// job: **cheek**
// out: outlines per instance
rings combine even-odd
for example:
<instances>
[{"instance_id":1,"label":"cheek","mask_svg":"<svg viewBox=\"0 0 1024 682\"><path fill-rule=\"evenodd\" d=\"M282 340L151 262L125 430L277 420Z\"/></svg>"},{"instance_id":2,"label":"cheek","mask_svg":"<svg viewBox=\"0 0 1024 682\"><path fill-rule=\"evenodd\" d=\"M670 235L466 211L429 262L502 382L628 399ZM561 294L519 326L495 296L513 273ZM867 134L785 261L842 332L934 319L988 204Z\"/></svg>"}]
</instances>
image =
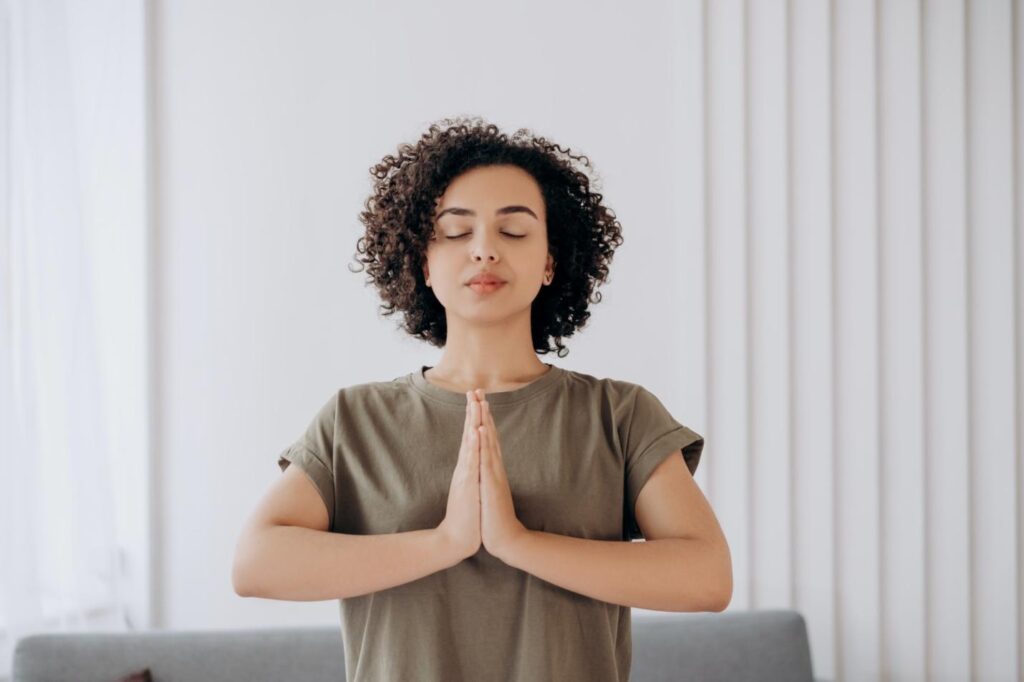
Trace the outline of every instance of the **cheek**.
<instances>
[{"instance_id":1,"label":"cheek","mask_svg":"<svg viewBox=\"0 0 1024 682\"><path fill-rule=\"evenodd\" d=\"M452 255L442 248L433 248L428 253L426 261L431 271L436 271L440 274L443 271L450 269L452 260Z\"/></svg>"},{"instance_id":2,"label":"cheek","mask_svg":"<svg viewBox=\"0 0 1024 682\"><path fill-rule=\"evenodd\" d=\"M442 248L431 251L425 261L428 275L431 280L431 285L441 289L454 289L459 284L458 280L465 268L458 263L458 259Z\"/></svg>"}]
</instances>

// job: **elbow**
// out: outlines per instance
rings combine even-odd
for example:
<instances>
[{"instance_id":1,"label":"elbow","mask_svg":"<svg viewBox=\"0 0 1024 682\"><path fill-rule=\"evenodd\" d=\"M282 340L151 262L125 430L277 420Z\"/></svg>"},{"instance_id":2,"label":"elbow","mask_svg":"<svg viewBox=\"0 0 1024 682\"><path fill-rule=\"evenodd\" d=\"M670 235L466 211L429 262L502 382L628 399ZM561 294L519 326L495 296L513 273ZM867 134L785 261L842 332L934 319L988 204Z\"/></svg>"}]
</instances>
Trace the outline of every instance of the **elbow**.
<instances>
[{"instance_id":1,"label":"elbow","mask_svg":"<svg viewBox=\"0 0 1024 682\"><path fill-rule=\"evenodd\" d=\"M231 577L232 585L236 595L243 597L247 597L251 596L251 592L237 563L232 567Z\"/></svg>"},{"instance_id":2,"label":"elbow","mask_svg":"<svg viewBox=\"0 0 1024 682\"><path fill-rule=\"evenodd\" d=\"M686 556L687 563L698 560L699 568L696 573L689 571L683 583L690 586L678 599L678 604L670 610L682 611L723 612L732 601L733 582L731 554L725 541L719 543L711 542L704 543L699 556Z\"/></svg>"},{"instance_id":3,"label":"elbow","mask_svg":"<svg viewBox=\"0 0 1024 682\"><path fill-rule=\"evenodd\" d=\"M732 558L729 553L729 549L726 545L725 556L725 561L722 570L722 588L719 594L718 607L715 611L724 611L732 600Z\"/></svg>"},{"instance_id":4,"label":"elbow","mask_svg":"<svg viewBox=\"0 0 1024 682\"><path fill-rule=\"evenodd\" d=\"M232 586L236 594L241 597L247 597L258 596L255 591L254 586L254 578L253 563L250 556L247 558L243 552L236 552L231 571L231 580Z\"/></svg>"},{"instance_id":5,"label":"elbow","mask_svg":"<svg viewBox=\"0 0 1024 682\"><path fill-rule=\"evenodd\" d=\"M247 534L243 534L236 545L231 571L231 581L233 589L238 596L245 597L256 596L253 589L253 581L254 567L260 565L256 555L256 550L259 546L257 541Z\"/></svg>"},{"instance_id":6,"label":"elbow","mask_svg":"<svg viewBox=\"0 0 1024 682\"><path fill-rule=\"evenodd\" d=\"M727 544L723 543L721 551L719 555L721 559L717 573L718 579L715 581L717 585L717 589L713 590L715 597L711 602L709 611L718 612L722 612L728 607L731 602L733 591L733 575L731 558L731 554Z\"/></svg>"},{"instance_id":7,"label":"elbow","mask_svg":"<svg viewBox=\"0 0 1024 682\"><path fill-rule=\"evenodd\" d=\"M721 612L725 610L731 602L733 592L731 582L715 604L715 608L711 610L717 612Z\"/></svg>"},{"instance_id":8,"label":"elbow","mask_svg":"<svg viewBox=\"0 0 1024 682\"><path fill-rule=\"evenodd\" d=\"M721 581L716 580L713 584L707 585L701 594L700 598L696 601L692 592L686 593L679 599L679 604L668 610L686 612L694 611L709 612L723 612L731 602L733 591L731 569L724 574Z\"/></svg>"},{"instance_id":9,"label":"elbow","mask_svg":"<svg viewBox=\"0 0 1024 682\"><path fill-rule=\"evenodd\" d=\"M727 587L709 591L709 597L700 610L707 612L723 612L727 608L731 601L732 597L732 589L731 584Z\"/></svg>"}]
</instances>

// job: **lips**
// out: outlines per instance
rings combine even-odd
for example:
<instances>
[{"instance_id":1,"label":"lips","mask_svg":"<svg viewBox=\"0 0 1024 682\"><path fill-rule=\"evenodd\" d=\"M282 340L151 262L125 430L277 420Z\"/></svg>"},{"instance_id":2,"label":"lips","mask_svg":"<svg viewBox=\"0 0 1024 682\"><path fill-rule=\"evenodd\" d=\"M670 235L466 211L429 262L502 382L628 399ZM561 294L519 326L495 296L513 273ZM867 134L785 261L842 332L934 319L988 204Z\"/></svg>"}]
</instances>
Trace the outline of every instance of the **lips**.
<instances>
[{"instance_id":1,"label":"lips","mask_svg":"<svg viewBox=\"0 0 1024 682\"><path fill-rule=\"evenodd\" d=\"M477 284L497 284L504 283L504 280L489 274L478 274L469 280L468 285Z\"/></svg>"},{"instance_id":2,"label":"lips","mask_svg":"<svg viewBox=\"0 0 1024 682\"><path fill-rule=\"evenodd\" d=\"M504 286L506 282L474 282L467 285L470 289L478 294L486 294L501 290Z\"/></svg>"}]
</instances>

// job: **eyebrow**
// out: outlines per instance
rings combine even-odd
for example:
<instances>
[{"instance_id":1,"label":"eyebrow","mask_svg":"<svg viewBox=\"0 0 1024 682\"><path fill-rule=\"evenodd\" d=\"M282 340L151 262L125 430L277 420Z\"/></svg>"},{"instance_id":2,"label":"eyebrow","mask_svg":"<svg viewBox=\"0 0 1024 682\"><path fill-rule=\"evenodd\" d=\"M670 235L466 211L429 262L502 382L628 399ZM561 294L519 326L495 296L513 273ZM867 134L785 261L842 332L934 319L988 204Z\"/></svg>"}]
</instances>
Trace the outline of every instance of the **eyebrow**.
<instances>
[{"instance_id":1,"label":"eyebrow","mask_svg":"<svg viewBox=\"0 0 1024 682\"><path fill-rule=\"evenodd\" d=\"M534 212L529 208L521 205L511 205L496 210L495 215L503 215L515 213L527 213L535 219L540 220ZM476 212L469 209L457 207L449 207L440 212L434 220L438 220L446 214L451 213L455 215L459 215L476 216Z\"/></svg>"}]
</instances>

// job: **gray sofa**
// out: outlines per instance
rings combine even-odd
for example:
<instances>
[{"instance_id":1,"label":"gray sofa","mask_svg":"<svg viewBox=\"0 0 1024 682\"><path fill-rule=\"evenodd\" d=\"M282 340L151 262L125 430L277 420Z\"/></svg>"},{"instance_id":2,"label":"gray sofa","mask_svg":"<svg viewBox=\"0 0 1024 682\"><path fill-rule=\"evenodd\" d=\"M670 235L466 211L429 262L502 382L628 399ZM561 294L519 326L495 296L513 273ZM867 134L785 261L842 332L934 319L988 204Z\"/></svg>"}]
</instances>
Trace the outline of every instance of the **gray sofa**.
<instances>
[{"instance_id":1,"label":"gray sofa","mask_svg":"<svg viewBox=\"0 0 1024 682\"><path fill-rule=\"evenodd\" d=\"M113 682L139 669L150 668L154 682L281 682L336 682L345 680L340 627L319 626L266 629L37 634L24 637L16 643L13 661L13 682ZM655 613L633 610L632 682L725 681L731 682L770 681L827 682L813 678L807 630L803 617L794 610L773 610L708 613Z\"/></svg>"}]
</instances>

